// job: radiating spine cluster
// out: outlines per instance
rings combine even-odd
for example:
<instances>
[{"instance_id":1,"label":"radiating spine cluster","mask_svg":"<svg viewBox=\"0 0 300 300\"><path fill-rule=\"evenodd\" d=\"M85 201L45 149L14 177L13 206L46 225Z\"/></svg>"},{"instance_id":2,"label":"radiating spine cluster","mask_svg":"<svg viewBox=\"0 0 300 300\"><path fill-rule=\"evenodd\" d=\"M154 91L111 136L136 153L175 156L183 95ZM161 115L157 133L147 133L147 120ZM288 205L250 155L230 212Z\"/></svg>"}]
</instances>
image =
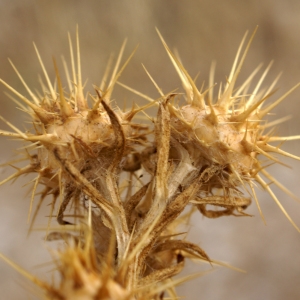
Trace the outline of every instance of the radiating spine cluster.
<instances>
[{"instance_id":1,"label":"radiating spine cluster","mask_svg":"<svg viewBox=\"0 0 300 300\"><path fill-rule=\"evenodd\" d=\"M270 161L280 163L279 159L272 155L272 152L299 160L300 158L267 143L269 142L298 139L300 136L288 137L273 137L263 134L264 129L270 126L262 124L263 118L299 86L299 83L278 99L264 108L262 106L267 99L274 94L273 89L278 79L278 77L266 91L259 91L261 85L270 68L271 63L267 68L258 82L252 93L248 92L249 86L259 68L255 69L243 85L235 91L236 82L256 30L255 30L248 43L240 60L239 56L246 37L245 35L239 48L230 74L224 88L220 87L216 103L213 104L213 68L210 77L210 87L202 93L198 90L193 81L178 59L173 55L161 36L162 41L176 70L180 76L185 92L187 105L176 108L169 104L173 137L181 142L188 151L193 162L193 166L200 168L208 164L215 164L223 166L222 175L215 178L208 189L210 195L207 204L214 204L214 197L211 193L213 188L220 188L224 190L223 201L216 200L216 204L226 206L226 202L231 202L237 200L242 202L245 207L247 200L230 196L230 192L234 194L237 186L243 186L247 192L247 184L250 188L250 196L254 197L262 216L253 185L253 181L258 182L271 196L296 229L300 231L282 206L273 192L259 174L260 172L286 192L290 193L276 180L268 173L258 159L259 154L263 155ZM204 203L197 207L205 214ZM219 216L220 212L214 213L210 212L210 216ZM233 209L229 208L224 212L231 214ZM215 199L220 199L219 194ZM200 203L206 202L200 199Z\"/></svg>"}]
</instances>

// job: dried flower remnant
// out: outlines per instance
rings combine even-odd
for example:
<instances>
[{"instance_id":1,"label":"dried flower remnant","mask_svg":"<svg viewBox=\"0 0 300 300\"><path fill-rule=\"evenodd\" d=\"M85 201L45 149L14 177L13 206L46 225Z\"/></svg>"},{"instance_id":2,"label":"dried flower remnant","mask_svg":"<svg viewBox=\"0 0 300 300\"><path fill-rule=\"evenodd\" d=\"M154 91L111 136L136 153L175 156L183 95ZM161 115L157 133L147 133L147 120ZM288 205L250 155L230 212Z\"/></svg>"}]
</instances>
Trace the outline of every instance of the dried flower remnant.
<instances>
[{"instance_id":1,"label":"dried flower remnant","mask_svg":"<svg viewBox=\"0 0 300 300\"><path fill-rule=\"evenodd\" d=\"M48 195L52 195L49 224L53 214L64 230L47 234L47 240L60 239L66 242L64 250L59 250L56 262L60 279L59 286L36 281L49 299L164 299L166 291L173 299L175 295L173 287L181 281L169 281L184 268L185 257L213 263L202 248L184 239L177 228L178 223L187 221L193 212L181 215L187 205L197 208L203 215L212 218L228 215L243 216L253 197L260 208L254 189L255 181L267 190L293 225L299 231L270 188L262 178L262 174L284 190L289 192L267 172L259 158L261 154L273 162L280 162L271 152L300 159L268 143L272 141L282 140L282 137L272 137L262 134L266 126L261 122L264 116L289 95L299 84L273 103L263 108L264 102L271 98L276 80L266 92L258 92L270 66L264 72L250 97L247 91L257 68L240 88L235 88L236 82L255 32L254 32L240 58L246 35L242 41L226 85L221 86L216 101L213 96L213 71L210 77L210 88L203 92L199 90L179 60L170 50L159 33L162 42L181 79L185 92L186 103L182 107L174 102L180 96L174 93L164 94L151 77L160 92L160 98L156 100L136 92L149 100L150 104L124 112L110 101L113 89L130 58L120 67L125 43L122 47L108 85L105 84L109 74L107 70L100 86L95 88L95 95L88 96L93 103L91 108L84 94L81 76L79 40L77 35L77 65L74 58L72 42L69 36L72 80L64 60L69 93L64 90L58 69L54 60L57 86L52 84L37 50L37 54L43 70L46 84L42 84L43 96L38 96L28 87L16 68L12 65L32 100L28 99L2 80L3 84L28 106L26 110L32 118L34 133L23 132L1 117L14 131L0 131L1 135L18 138L32 143L25 152L30 164L4 180L0 184L28 173L36 173L30 205L30 214L38 183L45 186L31 221L31 229L40 207ZM146 123L132 121L136 114L155 104L158 108L153 128ZM212 205L222 209L208 210L206 205Z\"/></svg>"},{"instance_id":2,"label":"dried flower remnant","mask_svg":"<svg viewBox=\"0 0 300 300\"><path fill-rule=\"evenodd\" d=\"M239 48L230 74L224 87L220 87L217 100L213 103L213 68L210 77L210 86L205 92L200 92L182 64L170 50L160 34L162 42L183 84L187 104L180 107L169 104L168 109L170 113L171 133L171 140L175 140L173 152L176 152L178 142L188 153L192 166L198 170L206 166L219 166L219 173L211 179L192 203L196 204L201 213L208 217L214 218L224 215L239 215L244 214L243 210L250 204L251 199L243 195L239 189L241 187L248 191L249 195L255 199L261 214L254 188L254 181L260 184L271 196L296 229L300 231L298 227L289 216L275 195L260 174L262 174L286 192L290 193L266 171L265 167L259 159L259 155L263 155L271 162L281 163L272 153L278 154L300 160L300 158L269 144L269 142L296 139L300 137L296 136L288 138L264 135L262 131L269 126L262 122L263 118L275 107L279 104L300 85L298 84L274 102L265 107L262 106L273 94L273 90L276 80L267 91L258 91L272 64L267 67L252 93L247 92L253 77L258 70L256 69L241 87L235 89L236 82L252 40L255 34L255 29L239 61L240 53L247 35L245 35ZM208 211L204 208L208 204L226 208L219 211ZM184 184L189 185L189 181Z\"/></svg>"}]
</instances>

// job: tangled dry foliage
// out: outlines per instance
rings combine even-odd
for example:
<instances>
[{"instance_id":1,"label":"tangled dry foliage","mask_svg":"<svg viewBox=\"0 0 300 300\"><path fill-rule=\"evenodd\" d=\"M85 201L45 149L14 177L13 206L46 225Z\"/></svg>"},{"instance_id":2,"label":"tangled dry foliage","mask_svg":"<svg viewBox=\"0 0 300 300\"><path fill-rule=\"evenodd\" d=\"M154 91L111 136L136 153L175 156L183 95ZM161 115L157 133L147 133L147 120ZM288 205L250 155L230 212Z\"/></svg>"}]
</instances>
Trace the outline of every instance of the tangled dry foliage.
<instances>
[{"instance_id":1,"label":"tangled dry foliage","mask_svg":"<svg viewBox=\"0 0 300 300\"><path fill-rule=\"evenodd\" d=\"M81 73L80 52L78 34L76 43L77 55L75 60L70 36L71 73L63 60L69 90L64 90L55 61L56 81L54 85L50 81L38 51L36 50L44 75L46 84L41 82L42 93L35 93L28 87L16 68L12 65L31 98L22 95L1 79L1 83L22 101L18 105L32 117L33 130L24 132L0 117L13 131L0 131L1 135L30 142L21 160L30 162L27 166L20 168L0 184L28 173L38 174L34 180L30 208L30 215L38 184L44 186L32 217L30 231L42 204L48 196L52 196L48 228L54 215L62 229L54 232L47 230L46 240L63 240L66 246L58 252L55 262L61 279L57 284L46 283L22 271L28 277L38 285L47 299L167 299L177 299L174 286L188 279L173 279L183 268L186 258L200 260L214 264L203 249L183 238L177 226L187 221L197 210L209 219L224 216L247 216L245 212L253 197L263 218L255 192L255 184L263 187L272 197L295 228L300 230L284 209L266 182L263 176L293 197L291 193L266 171L268 164L281 163L275 154L299 158L276 147L269 143L300 138L272 136L272 127L284 120L268 123L262 119L295 89L299 84L270 104L262 106L272 95L278 77L268 89L261 89L261 85L271 66L266 68L254 88L249 88L261 66L257 67L244 83L236 89L236 82L255 32L244 48L245 35L238 50L231 72L225 83L220 85L218 95L214 97L214 65L211 70L208 88L203 91L198 89L178 58L172 53L159 33L162 42L183 84L185 103L181 105L181 94L173 92L165 95L148 73L161 96L157 99L153 99L118 82L119 77L132 56L120 68L125 42L122 47L109 80L111 60L100 86L95 86L95 95L84 95ZM143 107L133 106L131 110L122 111L110 98L117 83L146 99L149 103ZM148 107L157 107L157 117L153 118L145 114ZM215 206L214 211L206 206Z\"/></svg>"}]
</instances>

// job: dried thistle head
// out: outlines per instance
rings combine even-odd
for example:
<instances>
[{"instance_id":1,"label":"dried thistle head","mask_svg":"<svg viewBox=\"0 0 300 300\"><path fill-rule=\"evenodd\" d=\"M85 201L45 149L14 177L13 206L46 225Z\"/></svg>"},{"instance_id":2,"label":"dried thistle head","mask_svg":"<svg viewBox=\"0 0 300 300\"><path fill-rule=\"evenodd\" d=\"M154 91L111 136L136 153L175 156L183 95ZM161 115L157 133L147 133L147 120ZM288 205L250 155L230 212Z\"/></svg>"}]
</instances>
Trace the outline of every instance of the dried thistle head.
<instances>
[{"instance_id":1,"label":"dried thistle head","mask_svg":"<svg viewBox=\"0 0 300 300\"><path fill-rule=\"evenodd\" d=\"M267 184L262 178L261 174L273 182L286 192L290 193L264 169L271 163L282 163L273 153L290 157L299 160L300 158L269 144L270 142L288 140L294 137L278 137L265 134L264 130L271 126L264 121L265 116L300 85L298 84L274 102L264 107L265 102L274 94L273 89L278 77L267 90L260 90L261 85L271 66L271 63L262 75L253 91L249 92L250 84L258 70L258 67L241 86L236 88L236 82L256 30L255 29L240 59L241 52L247 35L245 35L238 50L232 69L225 85L220 87L218 95L215 100L213 96L214 82L214 66L212 67L208 90L200 92L180 61L170 50L160 34L160 38L182 82L185 92L186 104L182 106L175 105L169 103L168 108L170 113L171 133L171 138L177 141L188 151L192 166L198 169L208 166L215 165L220 166L220 172L217 176L213 176L200 196L194 203L199 203L198 207L201 212L209 217L219 217L223 212L208 212L204 209L206 204L218 205L225 208L224 214L233 214L235 208L240 214L250 203L250 198L254 197L263 218L256 196L254 188L254 181L262 186L272 197L296 229L300 231L298 227L289 216ZM250 196L246 198L240 191L241 186ZM261 156L268 159L267 163L262 163ZM172 151L177 152L175 143Z\"/></svg>"},{"instance_id":2,"label":"dried thistle head","mask_svg":"<svg viewBox=\"0 0 300 300\"><path fill-rule=\"evenodd\" d=\"M57 233L61 238L65 240L66 244L62 249L56 251L55 256L55 262L57 266L57 271L60 277L58 286L57 284L48 285L46 289L40 284L44 291L47 299L79 299L94 300L98 299L117 300L133 300L130 290L126 290L118 281L118 275L114 269L114 239L106 239L109 248L105 257L99 257L99 253L94 244L91 209L90 208L87 224L83 223L80 225L79 230L76 235Z\"/></svg>"},{"instance_id":3,"label":"dried thistle head","mask_svg":"<svg viewBox=\"0 0 300 300\"><path fill-rule=\"evenodd\" d=\"M72 42L69 35L72 72L72 80L70 77L66 62L63 60L69 89L69 93L63 88L58 69L54 60L57 86L52 84L36 47L35 47L44 75L46 84L42 83L43 95L40 97L31 91L11 61L11 63L30 96L31 100L19 93L12 87L2 80L0 81L27 106L26 109L22 103L18 103L32 118L34 133L24 133L1 117L4 122L16 132L1 131L1 135L19 138L32 143L36 151L32 155L32 144L26 154L26 158L30 161L29 165L23 168L5 180L1 184L28 173L37 173L38 177L36 179L32 195L32 202L38 183L45 186L41 201L49 194L53 194L53 207L58 196L66 198L65 206L71 200L82 196L81 191L74 184L74 179L61 165L61 159L67 159L90 182L94 184L106 197L110 197L105 180L106 173L110 172L117 177L123 168L137 168L128 163L136 145L147 143L146 134L149 128L145 125L131 123L132 118L144 107L123 112L119 107L111 107L110 98L116 82L133 54L128 59L123 66L119 68L125 45L122 46L117 62L107 86L106 85L109 70L108 68L99 87L95 87L96 96L91 95L85 96L81 76L81 68L79 42L77 34L77 67L74 59ZM60 212L58 218L60 223L64 223ZM88 104L88 97L93 103L91 108ZM60 160L56 159L59 152Z\"/></svg>"}]
</instances>

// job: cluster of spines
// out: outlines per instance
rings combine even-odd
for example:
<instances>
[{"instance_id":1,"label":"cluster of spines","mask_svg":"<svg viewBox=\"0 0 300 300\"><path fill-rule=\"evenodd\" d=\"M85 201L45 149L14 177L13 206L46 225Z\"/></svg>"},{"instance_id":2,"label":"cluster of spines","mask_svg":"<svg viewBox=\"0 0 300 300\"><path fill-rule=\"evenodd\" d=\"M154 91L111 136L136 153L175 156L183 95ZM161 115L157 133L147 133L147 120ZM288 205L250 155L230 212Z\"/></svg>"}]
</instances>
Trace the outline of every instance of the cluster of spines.
<instances>
[{"instance_id":1,"label":"cluster of spines","mask_svg":"<svg viewBox=\"0 0 300 300\"><path fill-rule=\"evenodd\" d=\"M223 112L228 122L235 127L238 133L241 129L245 136L241 142L245 152L249 155L255 153L253 168L248 173L245 180L238 175L241 183L247 191L246 183L250 186L251 194L254 198L263 219L264 219L255 192L253 180L259 183L269 194L295 228L300 232L300 229L290 217L272 190L259 174L260 172L268 179L293 198L298 198L294 195L271 175L267 172L265 168L255 156L259 154L264 156L272 162L282 164L281 160L269 153L273 153L289 157L300 161L300 157L282 150L278 147L267 144L270 142L295 140L300 138L300 136L294 136L282 137L263 135L264 129L270 127L271 124L262 124L263 118L272 110L290 95L296 89L300 86L300 82L275 101L264 108L262 106L267 99L271 97L274 93L273 89L279 78L279 75L264 93L259 91L264 79L271 67L272 62L269 64L259 80L252 93L248 92L249 86L254 77L261 67L261 65L258 66L241 86L235 90L235 85L248 51L257 29L256 28L249 40L242 55L241 59L239 59L242 51L243 45L246 39L247 33L245 34L239 47L231 71L224 88L220 87L216 103L213 104L214 74L215 65L212 66L209 82L209 87L206 91L202 92L198 90L193 80L183 66L181 62L171 51L162 37L158 31L158 33L165 48L182 82L186 97L187 103L193 107L196 107L207 112L206 120L209 120L212 126L218 126L219 122L217 113ZM170 105L168 106L172 113L184 124L192 130L194 126L193 122L188 123L185 118L181 116L180 109ZM247 139L247 134L254 128L257 133L253 142L251 144ZM237 174L239 173L231 166L232 170Z\"/></svg>"},{"instance_id":2,"label":"cluster of spines","mask_svg":"<svg viewBox=\"0 0 300 300\"><path fill-rule=\"evenodd\" d=\"M64 193L61 184L61 178L63 170L75 178L81 185L85 186L84 192L96 201L113 221L115 211L111 210L119 205L120 197L111 198L117 202L108 203L79 172L60 152L60 146L67 146L65 142L58 139L55 132L51 134L47 132L47 125L56 120L64 121L83 111L88 111L85 118L87 122L92 122L101 107L107 114L116 134L120 121L110 106L110 97L117 80L127 64L133 53L119 71L118 71L125 44L123 44L109 83L107 87L105 85L108 75L106 71L100 87L96 88L97 98L91 97L95 103L90 110L83 94L83 86L81 76L79 41L77 36L77 70L76 70L71 40L69 36L71 57L72 75L72 81L64 60L63 62L70 91L69 97L67 97L62 85L58 69L54 60L58 92L52 85L38 51L35 47L46 80L47 88L42 83L44 97L37 96L31 91L13 64L12 65L27 91L31 97L32 101L23 96L2 80L3 84L32 110L26 109L23 104L18 104L29 113L40 126L38 134L24 133L2 117L1 118L14 132L0 131L0 135L18 138L32 143L38 147L42 145L50 145L57 160L61 166L55 174L47 174L48 170L39 168L39 163L34 155L28 155L31 163L1 182L1 184L27 173L37 172L38 176L34 181L33 191L31 201L31 208L37 185L42 177L55 178L59 188L53 194L54 198ZM244 36L225 87L220 87L217 103L213 103L213 68L211 73L209 83L210 87L204 92L198 90L195 83L185 69L180 61L170 50L160 34L161 39L182 82L185 92L187 104L191 106L207 112L206 119L215 127L220 125L219 114L223 111L228 122L235 127L237 132L243 132L244 138L240 141L248 155L255 152L253 169L247 174L241 174L231 166L231 171L234 172L240 183L247 191L247 183L258 206L258 202L254 189L254 181L258 182L271 196L296 229L300 231L298 227L291 219L269 186L258 173L261 173L288 194L294 197L290 192L268 173L255 156L261 154L273 162L280 163L278 159L269 153L272 152L300 160L300 158L268 144L268 142L298 139L300 136L288 137L272 137L262 134L263 130L271 124L262 125L261 120L266 115L300 85L298 84L266 108L262 108L262 104L273 94L272 90L278 78L264 94L258 92L263 81L270 68L271 64L266 69L255 88L248 98L247 93L250 83L260 67L256 68L242 86L235 91L235 85L255 32L254 32L247 45L241 58L239 59L246 36ZM123 276L147 239L152 239L156 233L161 233L166 223L159 224L164 213L174 221L175 217L171 216L171 210L183 200L187 203L193 203L200 206L206 203L224 206L223 197L198 197L194 190L200 185L196 178L184 192L173 201L170 211L163 211L158 205L173 194L172 183L168 183L171 189L166 190L166 179L171 175L168 167L169 147L171 131L168 116L168 112L192 130L195 123L189 122L181 115L180 107L176 107L170 102L176 94L164 95L159 87L149 75L160 93L160 98L158 118L155 122L157 127L156 131L163 131L167 136L161 136L157 133L156 147L161 149L157 156L156 168L152 175L156 176L156 180L151 181L150 188L146 185L138 191L142 195L129 197L133 201L126 206L146 202L147 197L156 199L157 206L147 207L147 212L150 217L155 211L159 211L158 216L148 228L149 223L140 226L141 231L146 235L136 237L137 245L129 249L135 224L131 229L124 227L115 230L123 233L125 241L117 242L129 246L119 250L120 272ZM177 249L193 253L191 256L209 260L206 254L194 245L180 241L173 241L166 238L165 249ZM136 93L150 101L149 105L120 114L123 123L130 122L136 113L152 105L157 104L156 100L135 91ZM109 167L111 172L116 168L122 155L125 142L120 128L116 144L120 146L120 155L116 155ZM182 269L182 265L179 256L177 264L169 269L167 275L171 277ZM141 281L139 289L147 288L154 279L154 274ZM246 136L254 127L257 132L254 143L250 143ZM211 166L206 175L205 170L202 175L210 178L219 167ZM159 292L174 285L165 283L155 292ZM50 190L46 187L41 197L41 202L46 196ZM227 206L234 205L240 209L243 204L236 203L226 203ZM108 178L106 182L114 186L113 178ZM125 210L131 211L135 208L125 206ZM193 195L195 199L191 200L189 195ZM228 210L228 214L232 214L232 210ZM160 278L165 278L162 273Z\"/></svg>"}]
</instances>

